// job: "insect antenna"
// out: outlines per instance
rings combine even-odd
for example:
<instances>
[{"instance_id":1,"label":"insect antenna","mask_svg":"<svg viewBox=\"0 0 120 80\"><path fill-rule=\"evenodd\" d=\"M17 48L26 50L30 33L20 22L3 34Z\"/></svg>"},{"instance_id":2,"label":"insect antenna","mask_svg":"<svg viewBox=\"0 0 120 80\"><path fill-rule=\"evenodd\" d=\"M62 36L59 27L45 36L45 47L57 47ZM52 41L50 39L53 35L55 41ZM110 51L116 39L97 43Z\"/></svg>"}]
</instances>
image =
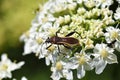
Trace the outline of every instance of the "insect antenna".
<instances>
[{"instance_id":1,"label":"insect antenna","mask_svg":"<svg viewBox=\"0 0 120 80\"><path fill-rule=\"evenodd\" d=\"M75 32L71 32L64 37L67 37L73 35Z\"/></svg>"},{"instance_id":2,"label":"insect antenna","mask_svg":"<svg viewBox=\"0 0 120 80\"><path fill-rule=\"evenodd\" d=\"M47 49L53 45L51 44L47 47L45 48ZM47 46L47 45L46 44L46 46Z\"/></svg>"},{"instance_id":3,"label":"insect antenna","mask_svg":"<svg viewBox=\"0 0 120 80\"><path fill-rule=\"evenodd\" d=\"M79 35L80 37L80 33L77 32L76 29L72 32L68 33L65 37L67 37L73 35L75 33Z\"/></svg>"}]
</instances>

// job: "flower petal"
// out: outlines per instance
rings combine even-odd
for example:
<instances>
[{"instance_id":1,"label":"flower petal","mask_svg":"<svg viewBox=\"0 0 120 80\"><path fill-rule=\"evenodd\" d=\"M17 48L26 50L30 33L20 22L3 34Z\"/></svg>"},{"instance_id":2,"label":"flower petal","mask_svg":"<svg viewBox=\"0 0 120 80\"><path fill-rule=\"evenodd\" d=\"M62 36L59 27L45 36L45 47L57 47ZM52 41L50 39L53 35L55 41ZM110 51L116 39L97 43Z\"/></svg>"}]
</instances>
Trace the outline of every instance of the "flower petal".
<instances>
[{"instance_id":1,"label":"flower petal","mask_svg":"<svg viewBox=\"0 0 120 80\"><path fill-rule=\"evenodd\" d=\"M84 66L79 66L77 70L77 77L80 79L84 77L85 75L85 71L83 67Z\"/></svg>"},{"instance_id":2,"label":"flower petal","mask_svg":"<svg viewBox=\"0 0 120 80\"><path fill-rule=\"evenodd\" d=\"M54 80L61 80L59 79L63 76L58 72L56 71L52 73L51 78Z\"/></svg>"},{"instance_id":3,"label":"flower petal","mask_svg":"<svg viewBox=\"0 0 120 80\"><path fill-rule=\"evenodd\" d=\"M63 74L66 78L68 80L73 80L73 74L71 70L63 70Z\"/></svg>"},{"instance_id":4,"label":"flower petal","mask_svg":"<svg viewBox=\"0 0 120 80\"><path fill-rule=\"evenodd\" d=\"M85 63L84 66L85 70L92 70L93 69L92 64L88 63Z\"/></svg>"},{"instance_id":5,"label":"flower petal","mask_svg":"<svg viewBox=\"0 0 120 80\"><path fill-rule=\"evenodd\" d=\"M110 54L107 58L106 61L107 59L107 63L111 64L114 63L118 63L117 58L118 57L114 54Z\"/></svg>"},{"instance_id":6,"label":"flower petal","mask_svg":"<svg viewBox=\"0 0 120 80\"><path fill-rule=\"evenodd\" d=\"M99 64L96 64L96 66L95 70L96 74L98 74L102 73L107 64L105 61L101 60L97 63Z\"/></svg>"},{"instance_id":7,"label":"flower petal","mask_svg":"<svg viewBox=\"0 0 120 80\"><path fill-rule=\"evenodd\" d=\"M7 54L2 54L1 59L3 61L8 60Z\"/></svg>"}]
</instances>

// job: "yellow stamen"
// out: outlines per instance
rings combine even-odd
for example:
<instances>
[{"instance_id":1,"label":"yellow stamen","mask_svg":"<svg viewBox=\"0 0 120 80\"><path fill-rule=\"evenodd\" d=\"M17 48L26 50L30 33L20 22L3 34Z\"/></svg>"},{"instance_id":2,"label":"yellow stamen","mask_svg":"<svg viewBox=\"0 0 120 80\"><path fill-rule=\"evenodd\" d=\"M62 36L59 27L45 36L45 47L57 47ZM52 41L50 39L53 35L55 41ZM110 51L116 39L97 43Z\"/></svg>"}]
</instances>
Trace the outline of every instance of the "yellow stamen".
<instances>
[{"instance_id":1,"label":"yellow stamen","mask_svg":"<svg viewBox=\"0 0 120 80\"><path fill-rule=\"evenodd\" d=\"M0 70L7 70L8 66L6 64L2 64L2 66L0 66Z\"/></svg>"},{"instance_id":2,"label":"yellow stamen","mask_svg":"<svg viewBox=\"0 0 120 80\"><path fill-rule=\"evenodd\" d=\"M84 55L82 55L79 59L79 64L81 65L85 63L86 61Z\"/></svg>"},{"instance_id":3,"label":"yellow stamen","mask_svg":"<svg viewBox=\"0 0 120 80\"><path fill-rule=\"evenodd\" d=\"M104 50L101 50L101 55L104 59L105 58L108 56L108 53L106 49L102 49Z\"/></svg>"},{"instance_id":4,"label":"yellow stamen","mask_svg":"<svg viewBox=\"0 0 120 80\"><path fill-rule=\"evenodd\" d=\"M93 41L91 39L87 39L86 43L84 44L86 44L86 48L88 48L88 49L93 47Z\"/></svg>"},{"instance_id":5,"label":"yellow stamen","mask_svg":"<svg viewBox=\"0 0 120 80\"><path fill-rule=\"evenodd\" d=\"M42 38L39 38L35 40L40 44L44 41L43 40Z\"/></svg>"},{"instance_id":6,"label":"yellow stamen","mask_svg":"<svg viewBox=\"0 0 120 80\"><path fill-rule=\"evenodd\" d=\"M58 70L62 70L63 66L62 66L61 62L57 62L56 65L56 69Z\"/></svg>"},{"instance_id":7,"label":"yellow stamen","mask_svg":"<svg viewBox=\"0 0 120 80\"><path fill-rule=\"evenodd\" d=\"M53 45L48 48L47 49L51 52L55 50L55 46Z\"/></svg>"},{"instance_id":8,"label":"yellow stamen","mask_svg":"<svg viewBox=\"0 0 120 80\"><path fill-rule=\"evenodd\" d=\"M111 32L111 37L115 39L116 38L118 37L118 33L116 31L112 31L114 32Z\"/></svg>"}]
</instances>

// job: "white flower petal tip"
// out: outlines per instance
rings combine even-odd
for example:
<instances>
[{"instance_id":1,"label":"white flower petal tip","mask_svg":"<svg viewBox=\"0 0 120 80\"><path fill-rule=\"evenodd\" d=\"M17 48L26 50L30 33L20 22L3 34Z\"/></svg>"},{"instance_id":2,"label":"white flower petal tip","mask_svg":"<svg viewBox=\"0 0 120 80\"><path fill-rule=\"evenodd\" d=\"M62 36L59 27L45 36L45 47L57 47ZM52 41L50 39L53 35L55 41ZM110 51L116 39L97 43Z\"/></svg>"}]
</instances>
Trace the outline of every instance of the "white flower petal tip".
<instances>
[{"instance_id":1,"label":"white flower petal tip","mask_svg":"<svg viewBox=\"0 0 120 80\"><path fill-rule=\"evenodd\" d=\"M25 63L26 62L22 61L18 63L12 62L7 56L7 54L3 54L1 55L0 68L0 77L1 79L8 78L12 78L12 71L16 70L17 69L21 68L21 65L22 67Z\"/></svg>"},{"instance_id":2,"label":"white flower petal tip","mask_svg":"<svg viewBox=\"0 0 120 80\"><path fill-rule=\"evenodd\" d=\"M23 80L29 80L24 76L20 79Z\"/></svg>"},{"instance_id":3,"label":"white flower petal tip","mask_svg":"<svg viewBox=\"0 0 120 80\"><path fill-rule=\"evenodd\" d=\"M101 74L105 68L106 67L106 63L103 61L99 61L95 69L96 74Z\"/></svg>"}]
</instances>

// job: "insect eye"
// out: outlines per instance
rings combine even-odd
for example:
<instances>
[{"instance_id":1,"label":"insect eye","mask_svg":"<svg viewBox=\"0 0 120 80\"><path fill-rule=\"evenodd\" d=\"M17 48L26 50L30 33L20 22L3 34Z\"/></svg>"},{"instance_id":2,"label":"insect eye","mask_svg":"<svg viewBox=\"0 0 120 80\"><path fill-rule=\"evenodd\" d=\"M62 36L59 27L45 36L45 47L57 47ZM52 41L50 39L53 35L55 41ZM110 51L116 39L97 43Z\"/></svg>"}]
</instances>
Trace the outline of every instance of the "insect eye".
<instances>
[{"instance_id":1,"label":"insect eye","mask_svg":"<svg viewBox=\"0 0 120 80\"><path fill-rule=\"evenodd\" d=\"M49 42L50 40L50 38L48 37L45 42Z\"/></svg>"}]
</instances>

